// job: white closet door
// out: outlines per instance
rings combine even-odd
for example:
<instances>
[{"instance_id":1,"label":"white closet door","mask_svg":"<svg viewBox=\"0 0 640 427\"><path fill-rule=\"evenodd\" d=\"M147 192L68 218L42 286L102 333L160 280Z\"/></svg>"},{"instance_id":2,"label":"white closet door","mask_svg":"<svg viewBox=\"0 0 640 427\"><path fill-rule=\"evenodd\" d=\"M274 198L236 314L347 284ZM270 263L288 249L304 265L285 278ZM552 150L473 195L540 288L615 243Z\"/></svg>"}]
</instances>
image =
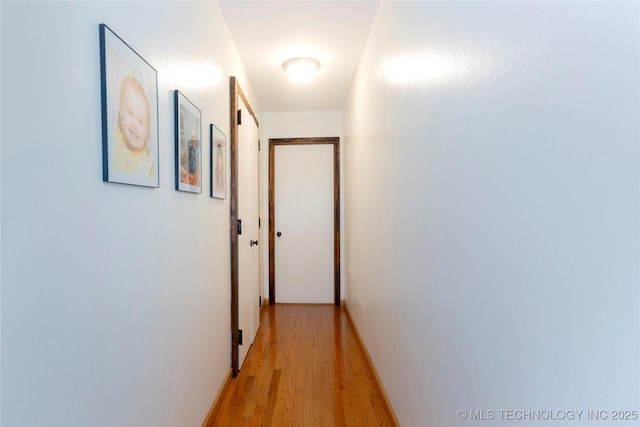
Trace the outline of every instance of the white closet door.
<instances>
[{"instance_id":1,"label":"white closet door","mask_svg":"<svg viewBox=\"0 0 640 427\"><path fill-rule=\"evenodd\" d=\"M317 145L279 145L275 147L274 169L275 213L275 271L276 303L332 303L334 299L334 197L333 145L319 144Z\"/></svg>"}]
</instances>

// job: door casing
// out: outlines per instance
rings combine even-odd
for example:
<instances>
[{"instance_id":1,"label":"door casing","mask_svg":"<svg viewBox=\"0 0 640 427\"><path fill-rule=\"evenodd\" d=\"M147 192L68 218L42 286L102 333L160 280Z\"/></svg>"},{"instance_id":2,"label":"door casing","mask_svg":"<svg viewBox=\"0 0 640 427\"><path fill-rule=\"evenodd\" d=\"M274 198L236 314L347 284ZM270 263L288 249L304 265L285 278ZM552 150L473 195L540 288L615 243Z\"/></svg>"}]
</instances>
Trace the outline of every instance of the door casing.
<instances>
[{"instance_id":1,"label":"door casing","mask_svg":"<svg viewBox=\"0 0 640 427\"><path fill-rule=\"evenodd\" d=\"M340 137L317 137L313 138L275 138L269 139L269 193L268 197L269 211L268 228L269 238L269 304L274 306L276 298L275 267L275 154L275 147L279 145L329 144L333 144L333 161L334 175L333 179L334 193L334 279L334 304L339 307L341 302L340 296L341 292L340 273L340 153Z\"/></svg>"}]
</instances>

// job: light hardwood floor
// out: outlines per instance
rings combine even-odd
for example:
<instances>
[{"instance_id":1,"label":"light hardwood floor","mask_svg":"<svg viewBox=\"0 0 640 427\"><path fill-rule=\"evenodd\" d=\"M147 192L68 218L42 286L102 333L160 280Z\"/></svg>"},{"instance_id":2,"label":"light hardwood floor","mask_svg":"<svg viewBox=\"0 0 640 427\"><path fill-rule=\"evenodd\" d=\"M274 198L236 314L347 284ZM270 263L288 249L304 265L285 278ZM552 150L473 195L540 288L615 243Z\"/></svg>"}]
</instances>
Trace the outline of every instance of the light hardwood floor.
<instances>
[{"instance_id":1,"label":"light hardwood floor","mask_svg":"<svg viewBox=\"0 0 640 427\"><path fill-rule=\"evenodd\" d=\"M263 309L260 330L236 379L231 379L225 392L219 399L217 409L208 425L213 426L321 426L395 426L394 417L387 409L383 396L360 344L356 333L343 308L327 305L275 305Z\"/></svg>"}]
</instances>

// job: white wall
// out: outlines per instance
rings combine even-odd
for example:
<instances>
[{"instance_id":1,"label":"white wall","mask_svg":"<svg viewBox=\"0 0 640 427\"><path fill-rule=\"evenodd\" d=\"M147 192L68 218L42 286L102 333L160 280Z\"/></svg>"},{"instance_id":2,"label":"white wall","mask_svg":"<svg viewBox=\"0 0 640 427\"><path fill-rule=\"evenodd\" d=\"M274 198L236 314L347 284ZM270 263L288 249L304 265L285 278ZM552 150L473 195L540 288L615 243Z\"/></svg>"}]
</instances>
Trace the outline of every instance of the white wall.
<instances>
[{"instance_id":1,"label":"white wall","mask_svg":"<svg viewBox=\"0 0 640 427\"><path fill-rule=\"evenodd\" d=\"M340 137L340 164L341 190L344 195L344 175L342 142L343 138L343 111L302 111L300 112L264 112L261 127L261 177L262 183L261 206L261 214L263 226L261 232L261 240L268 243L268 143L270 138L326 137ZM268 244L264 244L262 248L263 267L262 272L263 295L266 300L269 295ZM346 286L345 279L344 233L341 231L341 299L344 299ZM344 197L341 197L341 224L344 224Z\"/></svg>"},{"instance_id":2,"label":"white wall","mask_svg":"<svg viewBox=\"0 0 640 427\"><path fill-rule=\"evenodd\" d=\"M382 2L345 108L347 302L402 426L486 425L488 421L459 420L457 410L494 410L491 425L548 425L542 422L506 420L498 410L597 410L611 411L640 410L639 193L639 11L637 2ZM586 425L586 412L580 422L556 421L552 425Z\"/></svg>"},{"instance_id":3,"label":"white wall","mask_svg":"<svg viewBox=\"0 0 640 427\"><path fill-rule=\"evenodd\" d=\"M229 202L208 198L208 123L214 123L229 136L229 75L236 75L251 100L252 95L240 58L215 2L2 2L2 195L2 425L160 425L201 425L230 366L230 308ZM102 183L100 85L98 24L105 22L159 71L160 189ZM174 191L173 89L180 89L202 112L204 144L203 195Z\"/></svg>"}]
</instances>

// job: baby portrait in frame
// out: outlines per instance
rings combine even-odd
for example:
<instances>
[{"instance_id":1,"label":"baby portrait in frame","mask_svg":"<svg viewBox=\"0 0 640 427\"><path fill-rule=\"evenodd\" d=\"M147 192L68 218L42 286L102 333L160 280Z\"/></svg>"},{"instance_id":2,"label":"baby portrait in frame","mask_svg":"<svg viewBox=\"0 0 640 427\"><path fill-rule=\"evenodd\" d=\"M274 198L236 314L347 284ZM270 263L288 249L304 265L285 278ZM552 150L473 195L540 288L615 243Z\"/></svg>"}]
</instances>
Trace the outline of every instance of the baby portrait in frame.
<instances>
[{"instance_id":1,"label":"baby portrait in frame","mask_svg":"<svg viewBox=\"0 0 640 427\"><path fill-rule=\"evenodd\" d=\"M176 167L176 190L197 193L202 193L201 164L202 147L201 128L201 115L200 110L183 95L179 90L175 90L175 121Z\"/></svg>"},{"instance_id":2,"label":"baby portrait in frame","mask_svg":"<svg viewBox=\"0 0 640 427\"><path fill-rule=\"evenodd\" d=\"M99 26L100 36L101 70L103 170L103 181L151 187L159 187L158 159L158 104L157 71L130 47L105 24Z\"/></svg>"},{"instance_id":3,"label":"baby portrait in frame","mask_svg":"<svg viewBox=\"0 0 640 427\"><path fill-rule=\"evenodd\" d=\"M226 161L226 136L214 125L210 123L210 163L211 167L210 184L211 191L210 193L210 197L222 199L226 199L226 176L227 172Z\"/></svg>"}]
</instances>

